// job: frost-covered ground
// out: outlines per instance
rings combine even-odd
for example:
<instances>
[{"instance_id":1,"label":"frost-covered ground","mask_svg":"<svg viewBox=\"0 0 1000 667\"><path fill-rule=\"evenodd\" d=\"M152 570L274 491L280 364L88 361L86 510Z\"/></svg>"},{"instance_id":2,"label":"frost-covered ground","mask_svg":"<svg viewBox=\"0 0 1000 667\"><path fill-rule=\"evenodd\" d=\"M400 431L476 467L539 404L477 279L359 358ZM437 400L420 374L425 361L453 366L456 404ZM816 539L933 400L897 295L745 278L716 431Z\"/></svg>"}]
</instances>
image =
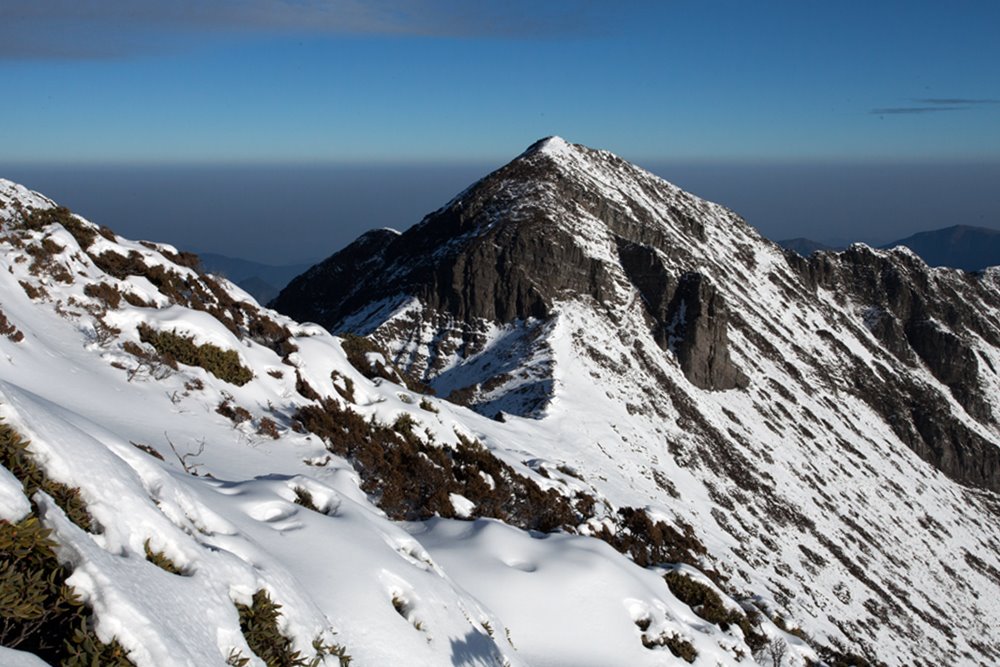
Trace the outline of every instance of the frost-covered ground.
<instances>
[{"instance_id":1,"label":"frost-covered ground","mask_svg":"<svg viewBox=\"0 0 1000 667\"><path fill-rule=\"evenodd\" d=\"M312 401L296 389L298 376L320 394L339 402L347 378L353 385L352 409L385 425L411 414L418 432L439 444L474 437L542 486L591 486L572 477L537 473L538 461L559 458L594 473L598 494L615 502L634 501L637 455L609 466L598 449L569 447L583 429L602 440L613 415L594 413L592 422L570 425L570 400L589 401L590 395L559 393L568 411L539 424L519 419L505 426L440 400L424 399L391 382L368 380L348 363L339 340L314 325L301 325L264 310L263 316L289 328L298 350L285 356L234 332L213 314L177 302L145 276L114 277L95 265L94 256L135 253L144 267L161 267L188 281L183 297L189 300L202 277L177 263L175 249L97 234L85 253L75 235L57 223L38 230L18 229L16 205L43 210L53 203L8 181L0 181L0 213L5 225L0 261L0 310L22 336L0 336L0 417L30 442L30 455L52 479L78 489L99 531L83 531L43 492L32 499L58 544L58 556L72 572L68 581L93 611L98 637L117 640L137 667L224 665L234 650L251 657L235 608L263 588L281 607L281 629L307 657L316 638L343 646L356 665L669 665L679 661L665 647L645 648L643 634L683 638L699 652L695 665L751 664L738 627L726 631L705 622L670 593L658 568L641 568L597 539L577 535L529 533L490 519L392 522L359 487L359 477L348 462L329 452L317 436L290 430L295 408ZM183 363L175 370L126 352L125 343L140 346L140 323L236 352L254 377L241 387ZM16 479L0 467L0 520L18 521L31 509ZM794 646L786 665L799 665L812 651L765 620L762 631ZM101 282L130 297L113 306L85 291ZM168 558L182 574L167 573L146 559L147 548ZM251 417L238 423L216 411L224 403L247 410ZM221 289L234 301L257 306L239 289L220 280ZM32 659L0 648L2 664L33 665ZM262 433L265 417L278 424L278 438ZM307 491L319 512L294 502ZM567 331L554 333L556 352Z\"/></svg>"}]
</instances>

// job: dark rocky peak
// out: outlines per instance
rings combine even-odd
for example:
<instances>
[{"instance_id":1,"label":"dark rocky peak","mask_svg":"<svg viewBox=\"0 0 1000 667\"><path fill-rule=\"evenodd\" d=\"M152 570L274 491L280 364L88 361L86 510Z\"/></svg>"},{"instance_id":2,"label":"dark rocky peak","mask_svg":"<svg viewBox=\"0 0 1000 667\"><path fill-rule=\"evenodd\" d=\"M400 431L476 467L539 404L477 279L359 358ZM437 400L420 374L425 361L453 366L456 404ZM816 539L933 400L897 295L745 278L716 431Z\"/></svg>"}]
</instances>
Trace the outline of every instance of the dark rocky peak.
<instances>
[{"instance_id":1,"label":"dark rocky peak","mask_svg":"<svg viewBox=\"0 0 1000 667\"><path fill-rule=\"evenodd\" d=\"M819 382L831 396L849 395L860 399L893 437L950 477L968 484L1000 490L1000 455L995 388L1000 386L1000 301L996 270L974 275L930 268L907 249L877 250L858 245L841 253L819 252L806 259L765 240L731 211L700 199L611 154L548 137L482 179L403 234L366 236L293 282L274 303L277 308L297 318L318 322L332 330L369 335L390 352L392 363L444 395L493 417L498 411L542 418L560 390L560 364L581 364L580 376L621 387L601 397L627 404L629 415L654 414L663 421L679 405L693 405L685 423L694 424L705 390L734 392L733 402L752 402L759 414L770 415L772 432L794 429L830 406L825 402L793 417L801 396L815 394ZM850 416L844 416L844 428L856 434ZM740 420L733 420L726 432L739 432Z\"/></svg>"},{"instance_id":2,"label":"dark rocky peak","mask_svg":"<svg viewBox=\"0 0 1000 667\"><path fill-rule=\"evenodd\" d=\"M288 285L272 305L293 317L315 321L334 331L349 330L367 335L384 324L379 318L415 298L436 327L445 313L449 329L459 328L465 355L480 352L483 342L478 332L484 322L503 325L550 318L554 304L566 299L587 297L607 312L624 306L629 283L648 296L650 323L662 348L668 349L668 337L677 343L673 348L696 386L721 390L736 386L739 375L726 358L726 313L723 294L713 291L708 278L692 294L674 294L684 276L702 265L693 249L706 242L706 216L717 217L722 209L694 197L609 153L571 144L556 136L537 141L516 159L477 182L399 237L371 232ZM431 382L438 370L429 358L398 360ZM646 276L635 263L641 255L658 267L659 277ZM676 309L692 304L683 323L676 319ZM705 354L719 352L708 370ZM728 224L744 224L733 215L725 219ZM700 308L709 291L711 308ZM370 318L373 303L380 317Z\"/></svg>"}]
</instances>

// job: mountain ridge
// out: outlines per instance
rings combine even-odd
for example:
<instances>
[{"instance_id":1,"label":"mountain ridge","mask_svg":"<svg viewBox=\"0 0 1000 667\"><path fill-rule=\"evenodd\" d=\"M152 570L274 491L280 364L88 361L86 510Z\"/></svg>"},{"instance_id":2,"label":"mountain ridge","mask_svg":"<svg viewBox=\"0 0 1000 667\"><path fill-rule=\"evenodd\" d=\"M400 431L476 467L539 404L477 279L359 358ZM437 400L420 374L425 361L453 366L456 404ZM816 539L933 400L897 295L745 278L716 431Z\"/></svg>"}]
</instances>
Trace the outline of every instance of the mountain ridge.
<instances>
[{"instance_id":1,"label":"mountain ridge","mask_svg":"<svg viewBox=\"0 0 1000 667\"><path fill-rule=\"evenodd\" d=\"M885 568L851 597L872 600L846 620L813 629L824 636L848 637L853 646L878 645L906 663L922 658L905 645L938 632L924 604L947 597L945 590L902 595L899 581L914 579L894 562L896 554L879 546L905 539L894 532L905 523L933 552L938 539L891 507L914 506L913 479L941 484L921 510L953 525L978 505L978 522L995 530L996 518L975 488L998 489L997 395L998 270L972 275L930 268L908 249L880 250L860 246L807 259L784 252L727 209L698 199L606 152L561 142L536 144L373 253L361 245L327 259L283 292L274 307L335 330L364 334L386 347L393 362L455 401L526 430L536 429L549 457L576 460L584 478L607 474L601 490L616 502L632 504L644 496L669 516L674 496L702 498L683 515L714 554L728 553L721 568L764 567L779 544L770 539L769 517L806 539L800 544L813 576L857 565L829 536L846 540ZM811 606L800 593L807 578L775 572L767 586L789 604ZM808 592L820 608L850 607L830 589ZM891 489L881 505L857 486L859 476L865 489ZM968 604L955 600L948 603L955 614L967 614ZM968 564L984 553L978 546L962 556ZM611 475L601 461L615 461L618 471ZM835 496L853 510L837 510ZM310 309L302 294L317 296ZM954 492L967 499L953 505Z\"/></svg>"},{"instance_id":2,"label":"mountain ridge","mask_svg":"<svg viewBox=\"0 0 1000 667\"><path fill-rule=\"evenodd\" d=\"M948 227L916 233L893 242L877 245L881 249L891 249L897 246L906 246L916 253L930 266L955 268L971 272L980 271L988 267L1000 265L1000 231L989 228L966 225L953 225ZM817 251L844 251L848 246L838 246L803 238L780 240L778 244L803 256L808 256Z\"/></svg>"},{"instance_id":3,"label":"mountain ridge","mask_svg":"<svg viewBox=\"0 0 1000 667\"><path fill-rule=\"evenodd\" d=\"M987 490L991 469L966 465L973 446L996 448L997 270L974 276L931 270L906 249L886 252L864 248L808 260L780 251L730 211L687 194L606 152L568 144L534 151L478 182L402 236L369 237L348 262L330 264L341 286L359 286L344 319L376 335L340 338L260 307L231 283L200 274L176 248L120 238L23 189L0 181L4 227L0 298L11 332L1 337L3 416L31 441L29 451L50 476L79 490L103 535L76 528L44 494L33 496L91 610L90 624L101 641L117 640L137 665L222 665L233 651L252 654L234 608L264 589L280 604L287 639L307 657L316 635L347 650L357 664L581 665L742 664L991 664L1000 654L1000 548L997 494ZM0 475L0 520L17 521L31 502L10 476ZM404 373L434 382L482 416L402 385ZM150 549L189 574L169 574L151 562ZM369 295L360 269L378 272Z\"/></svg>"}]
</instances>

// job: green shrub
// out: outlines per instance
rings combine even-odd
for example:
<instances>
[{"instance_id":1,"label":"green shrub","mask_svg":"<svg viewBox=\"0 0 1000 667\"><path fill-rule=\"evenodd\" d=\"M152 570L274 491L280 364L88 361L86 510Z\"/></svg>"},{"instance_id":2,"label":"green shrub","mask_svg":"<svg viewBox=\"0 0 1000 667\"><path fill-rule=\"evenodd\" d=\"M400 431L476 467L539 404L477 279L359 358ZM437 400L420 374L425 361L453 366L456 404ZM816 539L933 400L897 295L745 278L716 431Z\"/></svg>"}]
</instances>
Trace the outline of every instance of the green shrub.
<instances>
[{"instance_id":1,"label":"green shrub","mask_svg":"<svg viewBox=\"0 0 1000 667\"><path fill-rule=\"evenodd\" d=\"M109 644L105 644L99 640L85 619L81 619L79 627L75 630L71 639L66 642L67 655L60 664L61 667L134 667L132 662L128 659L124 649L114 638Z\"/></svg>"},{"instance_id":2,"label":"green shrub","mask_svg":"<svg viewBox=\"0 0 1000 667\"><path fill-rule=\"evenodd\" d=\"M660 635L652 638L647 635L643 634L642 639L642 643L646 648L651 649L662 647L666 647L675 656L681 658L689 663L693 663L699 654L691 642L679 635L664 633Z\"/></svg>"},{"instance_id":3,"label":"green shrub","mask_svg":"<svg viewBox=\"0 0 1000 667\"><path fill-rule=\"evenodd\" d=\"M196 345L192 338L183 336L175 332L157 331L144 323L139 326L140 340L153 346L162 356L171 358L186 365L201 367L221 380L240 386L244 385L252 379L253 375L252 371L241 364L238 354L233 350L224 350L212 344Z\"/></svg>"},{"instance_id":4,"label":"green shrub","mask_svg":"<svg viewBox=\"0 0 1000 667\"><path fill-rule=\"evenodd\" d=\"M31 498L37 490L41 490L48 494L66 514L70 520L82 529L91 532L97 532L97 528L89 514L78 490L49 478L42 469L37 466L27 451L28 442L22 439L19 434L6 424L0 423L0 465L6 468L21 481L26 495Z\"/></svg>"},{"instance_id":5,"label":"green shrub","mask_svg":"<svg viewBox=\"0 0 1000 667\"><path fill-rule=\"evenodd\" d=\"M664 563L686 563L698 567L697 556L707 553L707 549L695 535L692 526L683 525L683 532L661 521L653 521L644 510L629 507L625 507L618 510L618 529L614 532L605 527L593 535L606 542L620 552L629 555L638 564L644 567Z\"/></svg>"},{"instance_id":6,"label":"green shrub","mask_svg":"<svg viewBox=\"0 0 1000 667\"><path fill-rule=\"evenodd\" d=\"M241 630L252 652L269 667L307 667L310 663L297 651L292 650L292 641L280 633L278 625L281 606L272 601L267 591L262 589L254 593L251 606L236 604L239 615Z\"/></svg>"},{"instance_id":7,"label":"green shrub","mask_svg":"<svg viewBox=\"0 0 1000 667\"><path fill-rule=\"evenodd\" d=\"M80 602L73 592L64 583L68 573L59 563L54 553L55 543L50 537L51 531L43 526L33 514L15 524L0 520L0 620L0 645L53 655L60 650L61 642L51 636L52 629L77 613Z\"/></svg>"},{"instance_id":8,"label":"green shrub","mask_svg":"<svg viewBox=\"0 0 1000 667\"><path fill-rule=\"evenodd\" d=\"M728 608L719 594L714 591L711 587L677 571L670 571L663 576L672 594L691 608L703 619L727 629L729 624L736 624L744 615Z\"/></svg>"},{"instance_id":9,"label":"green shrub","mask_svg":"<svg viewBox=\"0 0 1000 667\"><path fill-rule=\"evenodd\" d=\"M81 248L85 250L91 246L97 235L97 231L82 221L66 207L58 206L53 208L33 210L24 216L24 225L28 228L36 231L40 231L50 224L61 224L77 241Z\"/></svg>"},{"instance_id":10,"label":"green shrub","mask_svg":"<svg viewBox=\"0 0 1000 667\"><path fill-rule=\"evenodd\" d=\"M183 575L184 571L171 560L161 551L153 551L150 545L150 539L146 539L144 543L144 548L146 560L167 572L176 575Z\"/></svg>"},{"instance_id":11,"label":"green shrub","mask_svg":"<svg viewBox=\"0 0 1000 667\"><path fill-rule=\"evenodd\" d=\"M110 666L115 667L133 667L122 647L115 641L105 645L96 637L88 621L89 611L65 582L69 573L57 560L50 530L42 526L34 512L16 524L0 520L0 635L0 645L33 653L49 663L72 667Z\"/></svg>"},{"instance_id":12,"label":"green shrub","mask_svg":"<svg viewBox=\"0 0 1000 667\"><path fill-rule=\"evenodd\" d=\"M100 666L131 667L123 649L116 641L104 645L96 636L89 622L90 612L66 583L69 572L56 557L50 529L43 526L37 516L37 510L33 500L31 513L16 524L0 519L0 645L33 653L50 664L84 667ZM27 454L27 443L8 425L0 423L0 463L19 479L29 499L38 489L47 492L78 526L92 529L91 520L77 490L50 480Z\"/></svg>"},{"instance_id":13,"label":"green shrub","mask_svg":"<svg viewBox=\"0 0 1000 667\"><path fill-rule=\"evenodd\" d=\"M748 646L753 651L763 648L767 641L766 636L759 632L759 615L755 612L746 613L733 610L726 606L721 596L711 587L677 571L670 571L663 576L672 594L688 606L699 616L709 622L719 626L723 631L728 630L731 625L740 626Z\"/></svg>"},{"instance_id":14,"label":"green shrub","mask_svg":"<svg viewBox=\"0 0 1000 667\"><path fill-rule=\"evenodd\" d=\"M122 298L121 292L116 288L106 283L102 282L100 283L89 283L84 288L84 295L97 299L106 305L109 309L118 309Z\"/></svg>"},{"instance_id":15,"label":"green shrub","mask_svg":"<svg viewBox=\"0 0 1000 667\"><path fill-rule=\"evenodd\" d=\"M318 667L324 656L333 656L339 658L340 667L349 667L352 657L346 653L346 648L337 644L325 644L320 636L312 641L312 646L317 656L309 663L309 667Z\"/></svg>"}]
</instances>

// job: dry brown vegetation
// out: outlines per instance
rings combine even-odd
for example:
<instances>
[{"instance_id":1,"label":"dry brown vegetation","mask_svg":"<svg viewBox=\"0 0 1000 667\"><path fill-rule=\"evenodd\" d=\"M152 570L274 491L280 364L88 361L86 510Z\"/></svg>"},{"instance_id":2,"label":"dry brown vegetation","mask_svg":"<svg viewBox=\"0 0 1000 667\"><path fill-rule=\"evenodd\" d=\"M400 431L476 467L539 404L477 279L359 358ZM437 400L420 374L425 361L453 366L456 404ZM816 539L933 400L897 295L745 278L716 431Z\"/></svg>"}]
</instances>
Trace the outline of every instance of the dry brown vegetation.
<instances>
[{"instance_id":1,"label":"dry brown vegetation","mask_svg":"<svg viewBox=\"0 0 1000 667\"><path fill-rule=\"evenodd\" d=\"M361 476L363 489L376 498L380 507L394 520L420 520L433 516L456 517L449 497L451 493L461 494L475 504L474 516L496 518L524 529L549 531L562 527L574 527L582 520L569 500L555 490L544 491L531 480L500 461L478 443L462 439L457 447L425 443L413 434L414 421L401 420L392 428L365 419L350 409L342 409L336 401L325 399L319 404L300 407L295 416L299 428L316 434L323 438L329 450L351 461Z\"/></svg>"}]
</instances>

